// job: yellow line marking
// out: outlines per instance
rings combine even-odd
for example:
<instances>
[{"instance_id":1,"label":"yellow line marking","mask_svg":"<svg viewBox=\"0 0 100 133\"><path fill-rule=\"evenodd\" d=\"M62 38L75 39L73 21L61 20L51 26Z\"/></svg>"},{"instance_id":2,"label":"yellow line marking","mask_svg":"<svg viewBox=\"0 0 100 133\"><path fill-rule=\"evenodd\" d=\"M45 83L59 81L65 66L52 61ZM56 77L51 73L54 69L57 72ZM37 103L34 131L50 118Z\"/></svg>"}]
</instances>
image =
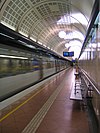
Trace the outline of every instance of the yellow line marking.
<instances>
[{"instance_id":1,"label":"yellow line marking","mask_svg":"<svg viewBox=\"0 0 100 133\"><path fill-rule=\"evenodd\" d=\"M28 99L18 106L10 112L0 119L0 123L1 122L5 119L10 115L13 113L25 104L29 101L35 96L43 90L44 88L40 90L34 94Z\"/></svg>"},{"instance_id":2,"label":"yellow line marking","mask_svg":"<svg viewBox=\"0 0 100 133\"><path fill-rule=\"evenodd\" d=\"M25 101L10 112L0 119L0 122L1 122L13 113L18 110L20 107L22 107L23 105L26 104L27 102L30 101L34 96L36 96L38 93L40 93L44 88L47 87L49 84L51 84L53 81L49 82L48 85L45 86L45 87L43 87L42 89L36 92L35 94L32 95L32 96ZM54 80L55 81L55 80Z\"/></svg>"}]
</instances>

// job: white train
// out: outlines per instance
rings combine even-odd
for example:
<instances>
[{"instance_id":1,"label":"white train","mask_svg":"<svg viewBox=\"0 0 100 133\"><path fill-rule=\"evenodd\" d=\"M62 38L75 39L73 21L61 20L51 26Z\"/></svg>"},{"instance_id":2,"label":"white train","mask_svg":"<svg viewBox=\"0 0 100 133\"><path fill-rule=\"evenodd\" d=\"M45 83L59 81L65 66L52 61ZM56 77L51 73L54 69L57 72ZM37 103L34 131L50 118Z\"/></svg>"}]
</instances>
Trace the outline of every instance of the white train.
<instances>
[{"instance_id":1,"label":"white train","mask_svg":"<svg viewBox=\"0 0 100 133\"><path fill-rule=\"evenodd\" d=\"M0 101L1 101L11 96L16 94L25 89L35 84L51 75L55 74L60 71L65 69L70 66L70 62L60 57L60 58L57 56L43 51L37 50L23 50L22 48L14 47L13 47L9 45L0 44Z\"/></svg>"}]
</instances>

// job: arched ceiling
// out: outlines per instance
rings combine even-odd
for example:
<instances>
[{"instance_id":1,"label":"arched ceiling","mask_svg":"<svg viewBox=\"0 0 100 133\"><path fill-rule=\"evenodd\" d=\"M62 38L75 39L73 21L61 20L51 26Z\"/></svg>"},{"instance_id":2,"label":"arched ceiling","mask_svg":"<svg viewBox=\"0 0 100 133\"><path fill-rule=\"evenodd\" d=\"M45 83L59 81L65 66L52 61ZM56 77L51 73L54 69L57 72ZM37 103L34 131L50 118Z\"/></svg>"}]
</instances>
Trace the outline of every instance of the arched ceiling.
<instances>
[{"instance_id":1,"label":"arched ceiling","mask_svg":"<svg viewBox=\"0 0 100 133\"><path fill-rule=\"evenodd\" d=\"M33 40L37 42L41 45L43 45L48 48L56 52L61 55L62 55L63 51L67 51L70 49L69 44L71 42L76 40L80 42L82 46L88 27L90 17L94 2L94 0L1 0L0 3L0 10L1 8L0 17L0 22L5 25L18 32ZM65 36L61 37L60 38L59 34L61 31L65 32ZM64 47L66 43L68 43L68 47Z\"/></svg>"}]
</instances>

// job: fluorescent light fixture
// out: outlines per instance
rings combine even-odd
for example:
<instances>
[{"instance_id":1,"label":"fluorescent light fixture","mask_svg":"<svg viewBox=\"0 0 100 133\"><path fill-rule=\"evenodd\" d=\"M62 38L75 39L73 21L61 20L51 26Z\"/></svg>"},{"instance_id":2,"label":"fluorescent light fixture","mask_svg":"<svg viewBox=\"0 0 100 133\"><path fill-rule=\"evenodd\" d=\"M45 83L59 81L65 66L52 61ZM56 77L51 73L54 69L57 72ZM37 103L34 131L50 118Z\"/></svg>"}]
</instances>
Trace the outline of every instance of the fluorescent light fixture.
<instances>
[{"instance_id":1,"label":"fluorescent light fixture","mask_svg":"<svg viewBox=\"0 0 100 133\"><path fill-rule=\"evenodd\" d=\"M45 44L41 44L45 47L47 46Z\"/></svg>"},{"instance_id":2,"label":"fluorescent light fixture","mask_svg":"<svg viewBox=\"0 0 100 133\"><path fill-rule=\"evenodd\" d=\"M30 45L25 42L24 42L20 40L17 40L20 42L24 45L30 48L36 48L32 45Z\"/></svg>"},{"instance_id":3,"label":"fluorescent light fixture","mask_svg":"<svg viewBox=\"0 0 100 133\"><path fill-rule=\"evenodd\" d=\"M25 45L27 45L27 43L20 40L17 40L20 42Z\"/></svg>"},{"instance_id":4,"label":"fluorescent light fixture","mask_svg":"<svg viewBox=\"0 0 100 133\"><path fill-rule=\"evenodd\" d=\"M28 37L28 35L21 31L18 32L20 33L26 37Z\"/></svg>"},{"instance_id":5,"label":"fluorescent light fixture","mask_svg":"<svg viewBox=\"0 0 100 133\"><path fill-rule=\"evenodd\" d=\"M49 49L50 49L50 47L46 47Z\"/></svg>"},{"instance_id":6,"label":"fluorescent light fixture","mask_svg":"<svg viewBox=\"0 0 100 133\"><path fill-rule=\"evenodd\" d=\"M14 39L16 39L12 37L2 33L0 33L2 35L9 38Z\"/></svg>"},{"instance_id":7,"label":"fluorescent light fixture","mask_svg":"<svg viewBox=\"0 0 100 133\"><path fill-rule=\"evenodd\" d=\"M14 56L4 55L0 55L0 57L4 58L8 58L21 59L27 59L29 58L23 57Z\"/></svg>"},{"instance_id":8,"label":"fluorescent light fixture","mask_svg":"<svg viewBox=\"0 0 100 133\"><path fill-rule=\"evenodd\" d=\"M42 45L42 43L38 41L38 43Z\"/></svg>"},{"instance_id":9,"label":"fluorescent light fixture","mask_svg":"<svg viewBox=\"0 0 100 133\"><path fill-rule=\"evenodd\" d=\"M32 45L28 45L29 49L30 48L36 49L37 48Z\"/></svg>"},{"instance_id":10,"label":"fluorescent light fixture","mask_svg":"<svg viewBox=\"0 0 100 133\"><path fill-rule=\"evenodd\" d=\"M36 42L36 41L37 40L32 37L29 38Z\"/></svg>"},{"instance_id":11,"label":"fluorescent light fixture","mask_svg":"<svg viewBox=\"0 0 100 133\"><path fill-rule=\"evenodd\" d=\"M15 31L16 30L15 27L12 26L5 22L1 20L1 23L6 26Z\"/></svg>"}]
</instances>

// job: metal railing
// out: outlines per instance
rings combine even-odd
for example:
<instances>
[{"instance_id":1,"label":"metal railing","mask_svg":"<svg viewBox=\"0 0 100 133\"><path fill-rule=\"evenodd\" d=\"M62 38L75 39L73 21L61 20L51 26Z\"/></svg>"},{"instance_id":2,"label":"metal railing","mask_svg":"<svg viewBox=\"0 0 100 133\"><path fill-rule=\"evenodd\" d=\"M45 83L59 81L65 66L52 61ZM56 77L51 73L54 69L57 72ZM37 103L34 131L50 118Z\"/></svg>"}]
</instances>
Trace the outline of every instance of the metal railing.
<instances>
[{"instance_id":1,"label":"metal railing","mask_svg":"<svg viewBox=\"0 0 100 133\"><path fill-rule=\"evenodd\" d=\"M83 74L85 78L87 83L86 82L88 88L91 84L91 86L94 90L95 88L95 90L100 96L100 91L98 89L91 80L91 77L90 79L89 74L88 76L84 70L82 70L82 74Z\"/></svg>"}]
</instances>

